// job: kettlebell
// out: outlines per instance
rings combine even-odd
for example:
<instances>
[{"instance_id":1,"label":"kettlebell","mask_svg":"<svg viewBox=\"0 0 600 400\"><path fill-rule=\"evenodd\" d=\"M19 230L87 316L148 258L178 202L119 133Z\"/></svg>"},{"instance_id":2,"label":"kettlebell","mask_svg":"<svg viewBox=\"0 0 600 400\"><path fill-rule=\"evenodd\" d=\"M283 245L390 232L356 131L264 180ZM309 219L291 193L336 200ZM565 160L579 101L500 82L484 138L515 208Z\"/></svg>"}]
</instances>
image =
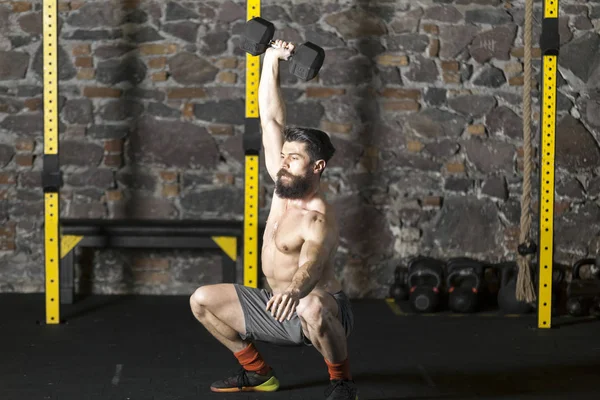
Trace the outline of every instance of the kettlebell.
<instances>
[{"instance_id":1,"label":"kettlebell","mask_svg":"<svg viewBox=\"0 0 600 400\"><path fill-rule=\"evenodd\" d=\"M589 311L591 316L598 318L600 318L600 296L597 296L592 299L591 305Z\"/></svg>"},{"instance_id":2,"label":"kettlebell","mask_svg":"<svg viewBox=\"0 0 600 400\"><path fill-rule=\"evenodd\" d=\"M394 283L390 287L389 296L397 301L402 301L407 300L409 296L408 289L406 285L407 271L405 267L398 266L395 271L394 275L395 279Z\"/></svg>"},{"instance_id":3,"label":"kettlebell","mask_svg":"<svg viewBox=\"0 0 600 400\"><path fill-rule=\"evenodd\" d=\"M576 297L571 297L567 300L566 305L567 311L569 315L576 317L586 316L590 310L592 303L590 299L583 296L574 296Z\"/></svg>"},{"instance_id":4,"label":"kettlebell","mask_svg":"<svg viewBox=\"0 0 600 400\"><path fill-rule=\"evenodd\" d=\"M572 316L578 317L582 316L586 316L591 313L595 315L600 313L599 305L596 299L600 296L600 280L595 277L595 271L597 267L598 258L586 258L577 261L574 265L572 271L572 279L567 288L567 293L568 299L566 304L568 313ZM580 274L581 268L585 265L592 265L592 279L582 279Z\"/></svg>"},{"instance_id":5,"label":"kettlebell","mask_svg":"<svg viewBox=\"0 0 600 400\"><path fill-rule=\"evenodd\" d=\"M511 314L525 314L531 312L533 309L532 305L524 301L518 301L516 298L516 293L517 269L518 267L516 262L507 262L501 264L501 286L498 292L498 306L503 312Z\"/></svg>"},{"instance_id":6,"label":"kettlebell","mask_svg":"<svg viewBox=\"0 0 600 400\"><path fill-rule=\"evenodd\" d=\"M407 299L408 297L408 291L405 285L403 285L397 282L395 282L390 286L389 295L389 296L397 301L403 301Z\"/></svg>"},{"instance_id":7,"label":"kettlebell","mask_svg":"<svg viewBox=\"0 0 600 400\"><path fill-rule=\"evenodd\" d=\"M419 257L416 259L412 260L409 266L408 284L409 288L409 299L411 307L415 312L422 313L427 313L435 311L438 307L440 302L440 291L443 280L443 272L444 262L428 257Z\"/></svg>"},{"instance_id":8,"label":"kettlebell","mask_svg":"<svg viewBox=\"0 0 600 400\"><path fill-rule=\"evenodd\" d=\"M460 313L473 313L478 307L479 300L478 298L482 283L483 265L477 261L469 258L453 258L448 261L447 266L448 275L446 281L446 285L448 289L448 303L449 307L453 312Z\"/></svg>"}]
</instances>

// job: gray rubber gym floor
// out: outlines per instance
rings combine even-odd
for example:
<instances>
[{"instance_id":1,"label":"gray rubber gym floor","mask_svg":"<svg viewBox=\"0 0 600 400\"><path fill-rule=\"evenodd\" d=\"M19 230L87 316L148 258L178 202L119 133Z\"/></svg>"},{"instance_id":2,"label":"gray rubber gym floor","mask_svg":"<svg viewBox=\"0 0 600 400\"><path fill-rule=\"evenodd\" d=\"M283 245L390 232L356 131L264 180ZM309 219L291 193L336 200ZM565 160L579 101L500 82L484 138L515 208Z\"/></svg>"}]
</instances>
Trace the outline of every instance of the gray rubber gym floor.
<instances>
[{"instance_id":1,"label":"gray rubber gym floor","mask_svg":"<svg viewBox=\"0 0 600 400\"><path fill-rule=\"evenodd\" d=\"M327 368L320 354L311 347L278 347L262 343L257 344L267 362L274 368L282 385L279 392L222 394L209 392L210 383L238 370L238 365L232 354L209 335L190 313L188 297L146 296L93 296L79 300L76 304L62 307L62 316L67 323L51 326L35 322L44 319L44 295L2 294L0 298L0 400L57 399L269 399L322 399L328 380ZM556 319L552 330L537 330L535 314L515 318L496 316L397 316L385 301L353 301L357 326L349 341L352 371L362 399L572 399L600 399L600 321L569 318Z\"/></svg>"}]
</instances>

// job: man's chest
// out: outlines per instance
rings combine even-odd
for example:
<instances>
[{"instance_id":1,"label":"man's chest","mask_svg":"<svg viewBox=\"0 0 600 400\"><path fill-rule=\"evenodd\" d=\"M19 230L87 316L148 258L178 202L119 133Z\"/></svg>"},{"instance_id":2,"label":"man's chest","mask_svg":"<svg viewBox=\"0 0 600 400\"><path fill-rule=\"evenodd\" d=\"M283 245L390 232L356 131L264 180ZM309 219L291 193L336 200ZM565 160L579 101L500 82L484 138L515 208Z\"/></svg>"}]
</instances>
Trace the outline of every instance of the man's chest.
<instances>
[{"instance_id":1,"label":"man's chest","mask_svg":"<svg viewBox=\"0 0 600 400\"><path fill-rule=\"evenodd\" d=\"M302 226L303 216L304 212L297 210L285 210L280 214L275 216L272 222L271 231L271 239L279 251L286 253L290 253L299 252L303 243Z\"/></svg>"}]
</instances>

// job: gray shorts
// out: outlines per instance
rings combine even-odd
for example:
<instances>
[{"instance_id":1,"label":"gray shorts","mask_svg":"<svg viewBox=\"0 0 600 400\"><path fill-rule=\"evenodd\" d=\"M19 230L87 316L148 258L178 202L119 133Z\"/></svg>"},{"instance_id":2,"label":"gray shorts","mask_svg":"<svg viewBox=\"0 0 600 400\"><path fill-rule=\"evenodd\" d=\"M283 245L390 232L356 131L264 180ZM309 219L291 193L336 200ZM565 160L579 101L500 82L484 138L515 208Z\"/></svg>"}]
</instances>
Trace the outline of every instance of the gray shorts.
<instances>
[{"instance_id":1,"label":"gray shorts","mask_svg":"<svg viewBox=\"0 0 600 400\"><path fill-rule=\"evenodd\" d=\"M260 341L282 345L303 345L312 346L310 340L304 335L299 317L295 311L291 319L279 322L271 315L270 311L266 311L266 306L269 299L273 296L272 293L265 289L252 288L238 284L234 284L245 318L246 335L240 334L240 337L244 340L249 340ZM332 295L338 304L338 316L348 338L353 328L354 322L354 318L350 301L344 292L340 291Z\"/></svg>"}]
</instances>

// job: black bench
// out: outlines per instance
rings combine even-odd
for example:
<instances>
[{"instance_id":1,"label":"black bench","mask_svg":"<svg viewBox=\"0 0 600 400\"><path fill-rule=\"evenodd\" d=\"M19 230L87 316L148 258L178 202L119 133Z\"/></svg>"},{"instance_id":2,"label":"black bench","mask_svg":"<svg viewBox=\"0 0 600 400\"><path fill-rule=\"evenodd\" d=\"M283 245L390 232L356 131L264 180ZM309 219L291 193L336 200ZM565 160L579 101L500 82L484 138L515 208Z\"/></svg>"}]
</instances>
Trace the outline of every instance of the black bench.
<instances>
[{"instance_id":1,"label":"black bench","mask_svg":"<svg viewBox=\"0 0 600 400\"><path fill-rule=\"evenodd\" d=\"M105 248L110 247L117 248L188 249L220 249L223 253L222 260L223 282L234 283L236 280L236 264L238 251L243 241L243 221L195 220L140 220L66 219L60 219L61 255L59 282L61 303L66 304L73 303L75 251L78 248Z\"/></svg>"}]
</instances>

